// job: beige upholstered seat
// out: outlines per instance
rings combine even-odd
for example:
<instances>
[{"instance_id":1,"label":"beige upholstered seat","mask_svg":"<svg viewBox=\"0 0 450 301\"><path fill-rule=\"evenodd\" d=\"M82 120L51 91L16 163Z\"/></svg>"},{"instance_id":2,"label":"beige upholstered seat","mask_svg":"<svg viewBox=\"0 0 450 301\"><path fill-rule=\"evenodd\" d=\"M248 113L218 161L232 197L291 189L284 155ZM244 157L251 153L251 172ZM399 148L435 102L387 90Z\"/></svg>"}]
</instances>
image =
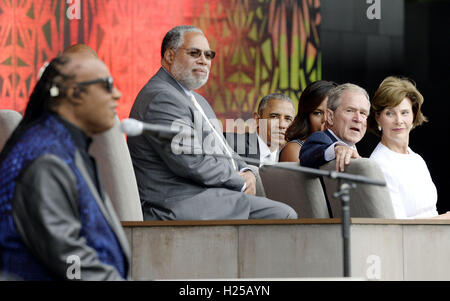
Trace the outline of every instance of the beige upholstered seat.
<instances>
[{"instance_id":1,"label":"beige upholstered seat","mask_svg":"<svg viewBox=\"0 0 450 301\"><path fill-rule=\"evenodd\" d=\"M357 217L382 218L390 219L395 217L389 192L387 186L379 186L357 183L356 188L351 190L350 199L350 217ZM358 159L352 159L349 165L345 169L346 173L364 176L370 179L384 181L384 175L376 162L367 158L360 158ZM338 181L324 177L324 181L328 198L332 211L334 217L341 217L341 200L334 197L333 195L337 190ZM331 161L320 168L331 171L336 169L336 161Z\"/></svg>"},{"instance_id":2,"label":"beige upholstered seat","mask_svg":"<svg viewBox=\"0 0 450 301\"><path fill-rule=\"evenodd\" d=\"M14 130L20 122L22 119L22 115L19 113L15 111L11 110L0 110L0 152L4 146L6 142Z\"/></svg>"},{"instance_id":3,"label":"beige upholstered seat","mask_svg":"<svg viewBox=\"0 0 450 301\"><path fill-rule=\"evenodd\" d=\"M116 117L116 122L113 128L101 134L95 135L90 150L91 154L96 160L106 190L121 221L142 221L143 217L136 179L133 168L131 159L124 135L120 130L120 122L118 117Z\"/></svg>"},{"instance_id":4,"label":"beige upholstered seat","mask_svg":"<svg viewBox=\"0 0 450 301\"><path fill-rule=\"evenodd\" d=\"M298 163L292 162L282 162L271 166L262 166L259 171L266 194L268 198L288 204L297 212L299 218L329 218L328 210L324 193L320 181L319 177L296 171L279 168L276 167L299 167Z\"/></svg>"}]
</instances>

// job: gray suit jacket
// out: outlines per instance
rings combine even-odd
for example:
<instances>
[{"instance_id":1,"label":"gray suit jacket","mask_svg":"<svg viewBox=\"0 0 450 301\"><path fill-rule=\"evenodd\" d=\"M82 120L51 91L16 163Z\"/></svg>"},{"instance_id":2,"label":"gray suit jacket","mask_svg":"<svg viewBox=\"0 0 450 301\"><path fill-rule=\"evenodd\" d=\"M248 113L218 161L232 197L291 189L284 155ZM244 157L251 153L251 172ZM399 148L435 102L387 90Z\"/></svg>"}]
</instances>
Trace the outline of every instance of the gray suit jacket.
<instances>
[{"instance_id":1,"label":"gray suit jacket","mask_svg":"<svg viewBox=\"0 0 450 301\"><path fill-rule=\"evenodd\" d=\"M76 179L70 168L59 158L53 155L44 155L33 161L22 174L17 183L13 204L13 215L17 230L24 242L35 256L56 275L62 279L66 279L66 274L69 265L66 261L69 255L77 255L80 259L81 280L122 280L118 271L113 267L100 261L94 249L88 246L84 238L80 236L81 226L77 201ZM75 154L75 164L88 185L102 213L115 235L121 247L129 268L131 262L131 253L128 241L110 200L106 193L102 199L84 164L78 150ZM33 194L30 198L30 187L32 187ZM128 278L130 277L130 271L128 267Z\"/></svg>"},{"instance_id":2,"label":"gray suit jacket","mask_svg":"<svg viewBox=\"0 0 450 301\"><path fill-rule=\"evenodd\" d=\"M145 220L153 220L157 219L168 220L217 219L248 219L249 203L245 194L240 192L246 182L240 177L229 159L200 154L176 154L171 151L171 143L167 141L161 141L148 134L128 138L128 144L137 180ZM191 100L168 72L161 68L150 80L139 93L130 113L130 117L144 122L176 127L174 123L180 125L185 129L199 134L197 146L218 145L217 138L205 122L201 125L202 119ZM211 107L201 95L193 92L198 102L219 133L223 132ZM240 169L246 166L242 161L235 161ZM192 144L192 140L182 140L181 144L185 145Z\"/></svg>"}]
</instances>

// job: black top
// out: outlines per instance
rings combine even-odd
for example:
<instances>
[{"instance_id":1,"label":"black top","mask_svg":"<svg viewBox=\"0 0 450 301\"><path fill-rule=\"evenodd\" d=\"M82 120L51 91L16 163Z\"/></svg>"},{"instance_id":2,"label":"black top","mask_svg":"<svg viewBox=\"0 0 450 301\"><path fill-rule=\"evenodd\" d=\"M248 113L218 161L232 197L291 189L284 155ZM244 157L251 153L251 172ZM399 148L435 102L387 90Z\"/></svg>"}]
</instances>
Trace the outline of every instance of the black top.
<instances>
[{"instance_id":1,"label":"black top","mask_svg":"<svg viewBox=\"0 0 450 301\"><path fill-rule=\"evenodd\" d=\"M90 146L92 142L92 138L87 135L79 128L73 124L69 122L62 117L57 114L54 114L54 117L64 125L70 134L75 144L79 151L85 165L86 165L88 173L91 179L96 186L102 200L104 200L104 195L103 188L100 183L100 177L95 160L88 152Z\"/></svg>"}]
</instances>

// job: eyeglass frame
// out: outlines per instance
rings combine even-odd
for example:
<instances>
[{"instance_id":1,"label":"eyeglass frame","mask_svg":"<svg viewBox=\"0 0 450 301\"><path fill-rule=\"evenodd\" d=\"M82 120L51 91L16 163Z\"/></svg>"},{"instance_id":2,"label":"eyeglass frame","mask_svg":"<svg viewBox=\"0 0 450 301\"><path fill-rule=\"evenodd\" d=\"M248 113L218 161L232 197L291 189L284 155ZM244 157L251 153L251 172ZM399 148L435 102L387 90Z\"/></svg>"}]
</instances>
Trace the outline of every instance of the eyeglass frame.
<instances>
[{"instance_id":1,"label":"eyeglass frame","mask_svg":"<svg viewBox=\"0 0 450 301\"><path fill-rule=\"evenodd\" d=\"M106 90L110 93L112 93L114 88L114 81L112 77L110 76L106 77L88 81L87 81L76 83L77 86L82 87L98 83L102 83L106 84L105 86Z\"/></svg>"},{"instance_id":2,"label":"eyeglass frame","mask_svg":"<svg viewBox=\"0 0 450 301\"><path fill-rule=\"evenodd\" d=\"M187 54L194 58L199 58L202 54L206 57L205 58L211 61L215 58L216 54L217 53L213 50L203 50L196 48L190 48L180 47L175 50L180 49L191 51ZM193 51L196 53L198 54L194 54ZM210 54L208 55L207 53L209 52ZM210 58L208 57L209 55L210 57Z\"/></svg>"}]
</instances>

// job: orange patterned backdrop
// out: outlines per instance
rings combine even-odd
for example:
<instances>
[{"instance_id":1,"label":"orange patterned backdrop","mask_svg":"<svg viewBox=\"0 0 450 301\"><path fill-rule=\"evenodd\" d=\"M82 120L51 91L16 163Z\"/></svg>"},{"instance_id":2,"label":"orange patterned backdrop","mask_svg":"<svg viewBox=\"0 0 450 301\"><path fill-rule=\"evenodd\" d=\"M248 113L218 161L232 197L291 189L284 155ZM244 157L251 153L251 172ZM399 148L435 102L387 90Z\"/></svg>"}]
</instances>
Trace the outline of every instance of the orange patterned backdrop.
<instances>
[{"instance_id":1,"label":"orange patterned backdrop","mask_svg":"<svg viewBox=\"0 0 450 301\"><path fill-rule=\"evenodd\" d=\"M208 37L211 47L219 53L213 63L210 81L200 91L211 103L219 118L250 118L259 99L267 93L279 91L289 94L296 102L302 90L307 83L321 78L321 60L319 35L320 17L320 0L120 0L2 0L0 4L0 109L10 109L23 112L41 66L69 46L76 43L84 43L92 47L109 68L123 96L119 103L118 113L120 118L127 117L133 102L140 89L157 70L160 65L160 47L163 36L172 27L182 24L191 24L200 27Z\"/></svg>"}]
</instances>

